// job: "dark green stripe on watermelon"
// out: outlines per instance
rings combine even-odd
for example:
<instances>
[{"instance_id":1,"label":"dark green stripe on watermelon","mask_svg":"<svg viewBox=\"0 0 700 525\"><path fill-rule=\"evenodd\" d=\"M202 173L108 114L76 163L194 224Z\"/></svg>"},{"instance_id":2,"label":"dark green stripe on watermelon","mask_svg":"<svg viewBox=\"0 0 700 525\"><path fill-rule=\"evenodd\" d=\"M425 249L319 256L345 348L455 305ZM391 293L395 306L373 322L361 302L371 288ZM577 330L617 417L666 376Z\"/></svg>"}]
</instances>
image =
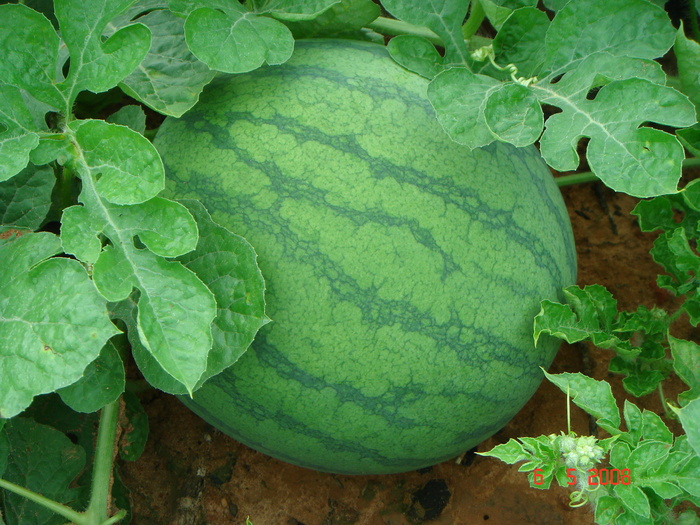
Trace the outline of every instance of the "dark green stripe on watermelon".
<instances>
[{"instance_id":1,"label":"dark green stripe on watermelon","mask_svg":"<svg viewBox=\"0 0 700 525\"><path fill-rule=\"evenodd\" d=\"M469 449L501 428L530 397L543 377L538 367L550 364L559 343L548 338L533 346L532 323L542 298L558 299L561 288L575 282L576 259L568 215L549 171L534 148L518 149L501 143L473 151L450 141L438 124L426 96L427 81L396 66L381 45L331 40L300 42L289 63L215 81L203 94L201 102L181 119L166 119L156 141L168 171L168 197L201 199L218 223L245 237L255 246L267 285L267 313L274 321L262 329L250 350L236 364L203 387L187 404L205 419L237 439L275 457L311 468L342 473L386 473L415 469L447 459Z\"/></svg>"}]
</instances>

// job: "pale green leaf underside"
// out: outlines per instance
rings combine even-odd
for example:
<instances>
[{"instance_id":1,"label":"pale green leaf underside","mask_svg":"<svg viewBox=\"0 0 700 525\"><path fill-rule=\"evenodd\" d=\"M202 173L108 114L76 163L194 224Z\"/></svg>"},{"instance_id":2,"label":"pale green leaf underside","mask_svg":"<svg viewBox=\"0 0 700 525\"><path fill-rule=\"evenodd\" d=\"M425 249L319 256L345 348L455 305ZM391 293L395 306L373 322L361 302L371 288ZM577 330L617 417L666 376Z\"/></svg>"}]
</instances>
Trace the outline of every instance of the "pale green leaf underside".
<instances>
[{"instance_id":1,"label":"pale green leaf underside","mask_svg":"<svg viewBox=\"0 0 700 525\"><path fill-rule=\"evenodd\" d=\"M569 373L551 374L544 372L547 379L556 385L562 392L570 394L573 402L597 419L610 423L615 428L619 428L621 421L619 411L612 393L610 385L604 381L598 381L579 373Z\"/></svg>"}]
</instances>

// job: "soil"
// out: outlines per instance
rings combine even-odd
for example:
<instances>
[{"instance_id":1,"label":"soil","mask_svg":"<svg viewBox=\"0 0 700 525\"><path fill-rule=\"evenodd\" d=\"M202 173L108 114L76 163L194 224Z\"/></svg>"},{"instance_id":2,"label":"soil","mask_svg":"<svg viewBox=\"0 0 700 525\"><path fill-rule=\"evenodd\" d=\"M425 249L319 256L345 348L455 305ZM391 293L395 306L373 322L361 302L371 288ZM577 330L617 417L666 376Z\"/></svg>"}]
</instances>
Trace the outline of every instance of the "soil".
<instances>
[{"instance_id":1,"label":"soil","mask_svg":"<svg viewBox=\"0 0 700 525\"><path fill-rule=\"evenodd\" d=\"M465 525L587 525L595 522L588 507L572 509L568 504L570 489L557 487L544 491L530 488L524 473L497 460L468 453L457 461L449 461L421 471L381 476L346 476L320 473L283 463L237 443L198 418L173 397L152 392L141 396L150 421L151 431L146 449L139 461L120 464L123 481L130 491L134 525L212 525L245 524L247 516L256 525L395 525L423 523ZM656 235L640 232L635 217L630 214L637 201L627 195L614 193L598 183L562 188L574 228L579 259L579 285L598 283L607 287L618 300L619 309L635 310L639 304L671 308L675 299L654 284L659 268L648 254ZM483 452L511 438L567 431L565 396L555 387L545 381L530 402L506 427L476 448ZM583 344L563 345L550 370L554 373L579 371L611 382L619 403L626 397L619 378L606 371L610 353ZM572 406L572 431L605 437L584 412ZM654 394L634 401L641 406L661 413L659 397ZM683 385L673 384L664 387L668 398L673 400ZM698 339L688 326L674 335Z\"/></svg>"}]
</instances>

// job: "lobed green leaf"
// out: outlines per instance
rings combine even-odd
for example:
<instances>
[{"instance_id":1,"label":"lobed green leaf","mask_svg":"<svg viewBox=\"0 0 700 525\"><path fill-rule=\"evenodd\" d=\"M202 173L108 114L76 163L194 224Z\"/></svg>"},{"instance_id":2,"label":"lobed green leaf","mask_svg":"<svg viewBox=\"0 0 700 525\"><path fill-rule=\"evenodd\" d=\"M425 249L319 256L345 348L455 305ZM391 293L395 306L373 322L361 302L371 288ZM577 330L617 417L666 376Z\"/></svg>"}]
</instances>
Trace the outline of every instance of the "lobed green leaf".
<instances>
[{"instance_id":1,"label":"lobed green leaf","mask_svg":"<svg viewBox=\"0 0 700 525\"><path fill-rule=\"evenodd\" d=\"M125 387L125 375L124 364L114 343L110 340L102 349L97 359L88 365L80 379L71 385L62 388L57 391L64 403L77 412L86 413L96 412L108 404L117 400L124 391Z\"/></svg>"},{"instance_id":2,"label":"lobed green leaf","mask_svg":"<svg viewBox=\"0 0 700 525\"><path fill-rule=\"evenodd\" d=\"M421 0L382 0L383 7L395 17L409 23L426 27L430 29L440 37L445 47L444 64L449 65L468 65L471 61L462 33L462 23L466 15L469 5L469 0L432 0L428 2Z\"/></svg>"},{"instance_id":3,"label":"lobed green leaf","mask_svg":"<svg viewBox=\"0 0 700 525\"><path fill-rule=\"evenodd\" d=\"M216 313L216 303L212 294L196 275L177 262L168 261L146 250L128 248L123 252L108 245L101 253L93 268L93 277L96 287L104 297L111 301L120 301L126 299L134 287L139 289L137 326L140 339L144 346L170 375L185 386L188 392L192 391L207 366L207 356L212 345L211 325Z\"/></svg>"},{"instance_id":4,"label":"lobed green leaf","mask_svg":"<svg viewBox=\"0 0 700 525\"><path fill-rule=\"evenodd\" d=\"M333 6L338 4L341 0L250 0L251 11L258 13L271 13L276 17L284 20L297 21L310 20L315 18L327 11Z\"/></svg>"},{"instance_id":5,"label":"lobed green leaf","mask_svg":"<svg viewBox=\"0 0 700 525\"><path fill-rule=\"evenodd\" d=\"M490 450L485 452L478 452L478 455L494 457L508 464L512 464L529 459L531 457L530 453L526 452L521 443L516 439L511 439L506 443L497 445Z\"/></svg>"},{"instance_id":6,"label":"lobed green leaf","mask_svg":"<svg viewBox=\"0 0 700 525\"><path fill-rule=\"evenodd\" d=\"M380 6L371 0L341 0L311 20L290 21L287 19L285 23L290 29L296 39L335 35L344 35L367 26L379 17L381 10Z\"/></svg>"},{"instance_id":7,"label":"lobed green leaf","mask_svg":"<svg viewBox=\"0 0 700 525\"><path fill-rule=\"evenodd\" d=\"M127 105L120 108L119 110L107 117L106 122L123 126L125 126L142 135L145 133L146 127L146 114L140 106L134 105Z\"/></svg>"},{"instance_id":8,"label":"lobed green leaf","mask_svg":"<svg viewBox=\"0 0 700 525\"><path fill-rule=\"evenodd\" d=\"M95 187L101 197L114 204L136 204L145 202L159 193L164 187L165 176L162 161L154 146L144 137L128 128L98 120L72 121L70 127L75 133L75 138L85 165L95 180Z\"/></svg>"},{"instance_id":9,"label":"lobed green leaf","mask_svg":"<svg viewBox=\"0 0 700 525\"><path fill-rule=\"evenodd\" d=\"M124 27L112 34L106 41L102 42L102 36L109 22L132 5L136 0L92 0L87 3L80 0L55 0L55 13L60 25L62 38L70 53L70 67L68 75L60 86L69 104L73 102L80 91L87 90L97 93L105 91L115 86L134 70L144 58L150 48L151 38L149 29L142 24L138 23Z\"/></svg>"},{"instance_id":10,"label":"lobed green leaf","mask_svg":"<svg viewBox=\"0 0 700 525\"><path fill-rule=\"evenodd\" d=\"M532 88L542 103L559 106L563 111L548 118L540 143L543 156L550 165L561 172L575 169L579 162L576 148L581 137L590 137L587 158L592 170L610 188L639 197L646 197L677 192L676 185L680 178L684 154L681 145L674 136L659 130L640 126L647 121L678 127L692 126L696 118L693 106L684 96L672 89L641 78L630 78L611 82L601 88L593 100L587 98L587 91L594 87L600 77L591 78L592 70L588 70L591 60L600 63L601 55L584 62L574 71L555 84L538 84ZM629 60L606 56L607 66Z\"/></svg>"},{"instance_id":11,"label":"lobed green leaf","mask_svg":"<svg viewBox=\"0 0 700 525\"><path fill-rule=\"evenodd\" d=\"M489 22L500 32L507 19L519 9L530 8L536 8L537 4L537 0L479 0L479 1Z\"/></svg>"},{"instance_id":12,"label":"lobed green leaf","mask_svg":"<svg viewBox=\"0 0 700 525\"><path fill-rule=\"evenodd\" d=\"M544 121L544 116L537 98L530 89L522 85L514 83L506 83L500 85L498 89L491 91L484 107L484 117L486 124L495 137L502 141L510 143L518 147L523 147L534 143L539 137L542 132Z\"/></svg>"},{"instance_id":13,"label":"lobed green leaf","mask_svg":"<svg viewBox=\"0 0 700 525\"><path fill-rule=\"evenodd\" d=\"M673 367L676 373L690 388L690 390L681 394L681 399L686 400L691 400L700 397L700 346L692 341L678 339L669 335L668 339L673 360Z\"/></svg>"},{"instance_id":14,"label":"lobed green leaf","mask_svg":"<svg viewBox=\"0 0 700 525\"><path fill-rule=\"evenodd\" d=\"M31 152L39 143L39 138L36 127L31 114L24 102L23 96L18 88L0 82L0 182L7 180L15 175L25 168L29 162Z\"/></svg>"},{"instance_id":15,"label":"lobed green leaf","mask_svg":"<svg viewBox=\"0 0 700 525\"><path fill-rule=\"evenodd\" d=\"M534 76L540 71L545 59L546 50L545 43L545 37L550 25L550 20L544 12L532 7L523 7L512 12L504 22L494 39L492 43L496 62L503 65L512 63L517 66L519 75L528 78Z\"/></svg>"},{"instance_id":16,"label":"lobed green leaf","mask_svg":"<svg viewBox=\"0 0 700 525\"><path fill-rule=\"evenodd\" d=\"M678 78L680 82L681 91L686 94L696 107L700 107L700 44L692 40L685 37L683 25L682 22L676 34L674 46L674 52L678 69Z\"/></svg>"},{"instance_id":17,"label":"lobed green leaf","mask_svg":"<svg viewBox=\"0 0 700 525\"><path fill-rule=\"evenodd\" d=\"M547 55L543 70L553 77L580 66L581 62L589 56L602 52L621 57L652 59L663 56L674 43L675 31L665 11L661 8L645 0L591 0L584 2L570 1L558 11L551 24L546 36ZM620 20L634 20L634 23L621 24Z\"/></svg>"},{"instance_id":18,"label":"lobed green leaf","mask_svg":"<svg viewBox=\"0 0 700 525\"><path fill-rule=\"evenodd\" d=\"M619 411L611 390L610 384L604 381L599 381L580 373L570 373L550 374L544 371L546 378L558 387L562 392L570 394L574 403L597 419L598 424L609 431L619 429L621 423Z\"/></svg>"},{"instance_id":19,"label":"lobed green leaf","mask_svg":"<svg viewBox=\"0 0 700 525\"><path fill-rule=\"evenodd\" d=\"M217 314L212 327L213 344L208 356L207 367L195 388L199 387L205 381L233 364L248 348L258 330L269 321L264 312L264 281L256 262L256 254L247 241L213 222L203 206L198 201L183 201L195 218L200 232L199 242L195 250L178 258L186 267L194 272L213 292L217 303ZM149 382L170 393L184 394L182 387L172 382L148 353L137 347L134 351L135 360Z\"/></svg>"},{"instance_id":20,"label":"lobed green leaf","mask_svg":"<svg viewBox=\"0 0 700 525\"><path fill-rule=\"evenodd\" d=\"M97 294L84 268L75 260L51 257L61 252L59 238L49 233L24 234L0 246L0 343L0 374L4 379L0 384L0 415L7 418L17 414L29 406L34 396L52 391L76 382L81 376L86 366L96 358L107 340L118 331L108 319L104 299Z\"/></svg>"},{"instance_id":21,"label":"lobed green leaf","mask_svg":"<svg viewBox=\"0 0 700 525\"><path fill-rule=\"evenodd\" d=\"M682 409L674 409L679 418L687 437L688 443L694 450L700 460L700 398L696 398L689 402Z\"/></svg>"},{"instance_id":22,"label":"lobed green leaf","mask_svg":"<svg viewBox=\"0 0 700 525\"><path fill-rule=\"evenodd\" d=\"M56 180L53 171L48 167L37 167L33 165L29 165L18 174L9 180L0 183L0 224L28 228L36 231L43 222L50 208L51 202L51 194Z\"/></svg>"},{"instance_id":23,"label":"lobed green leaf","mask_svg":"<svg viewBox=\"0 0 700 525\"><path fill-rule=\"evenodd\" d=\"M165 10L156 10L139 17L138 21L150 29L152 38L150 50L140 65L120 83L120 87L128 94L157 111L163 114L179 117L196 104L203 89L213 78L216 73L197 59L187 46L185 39L184 20Z\"/></svg>"},{"instance_id":24,"label":"lobed green leaf","mask_svg":"<svg viewBox=\"0 0 700 525\"><path fill-rule=\"evenodd\" d=\"M213 69L228 73L244 73L258 68L264 63L272 65L284 63L292 56L294 40L291 32L284 24L271 18L253 13L237 2L223 3L213 2L217 8L202 7L191 12L184 25L185 37L187 44L194 55Z\"/></svg>"},{"instance_id":25,"label":"lobed green leaf","mask_svg":"<svg viewBox=\"0 0 700 525\"><path fill-rule=\"evenodd\" d=\"M6 83L29 92L37 99L55 108L63 108L66 100L58 87L56 74L59 57L60 40L50 21L44 16L31 8L18 4L5 4L0 7L0 49L3 58L0 62L0 78Z\"/></svg>"},{"instance_id":26,"label":"lobed green leaf","mask_svg":"<svg viewBox=\"0 0 700 525\"><path fill-rule=\"evenodd\" d=\"M486 124L486 120L484 114L486 102L491 93L501 88L500 82L488 76L475 74L465 68L455 67L446 70L438 74L429 85L427 93L430 101L437 113L437 119L453 140L472 149L487 145L494 141L495 137Z\"/></svg>"},{"instance_id":27,"label":"lobed green leaf","mask_svg":"<svg viewBox=\"0 0 700 525\"><path fill-rule=\"evenodd\" d=\"M387 48L392 58L403 67L428 79L432 79L439 73L444 70L442 58L433 44L423 37L412 35L400 35L391 39L387 45Z\"/></svg>"},{"instance_id":28,"label":"lobed green leaf","mask_svg":"<svg viewBox=\"0 0 700 525\"><path fill-rule=\"evenodd\" d=\"M71 502L77 497L78 489L71 484L85 466L85 453L81 446L75 445L60 431L26 418L14 418L5 425L4 431L9 439L10 449L9 459L4 478L9 481L61 503ZM5 518L8 525L37 525L60 524L65 522L65 518L58 517L51 511L16 494L8 492L4 495Z\"/></svg>"}]
</instances>

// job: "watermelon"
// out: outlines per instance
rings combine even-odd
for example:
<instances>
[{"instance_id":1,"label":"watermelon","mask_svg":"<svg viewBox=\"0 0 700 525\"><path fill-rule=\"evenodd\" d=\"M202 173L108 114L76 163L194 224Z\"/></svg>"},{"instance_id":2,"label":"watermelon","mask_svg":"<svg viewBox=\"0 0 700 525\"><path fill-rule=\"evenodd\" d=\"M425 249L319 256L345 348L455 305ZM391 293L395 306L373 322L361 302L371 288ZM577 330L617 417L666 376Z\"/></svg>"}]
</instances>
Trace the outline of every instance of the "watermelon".
<instances>
[{"instance_id":1,"label":"watermelon","mask_svg":"<svg viewBox=\"0 0 700 525\"><path fill-rule=\"evenodd\" d=\"M255 247L266 284L267 315L273 320L259 332L249 350L232 366L210 380L185 403L209 423L244 444L281 460L321 471L349 474L392 473L422 468L459 455L501 429L535 392L559 345L550 337L533 344L533 320L543 299L559 300L561 288L575 283L576 259L570 222L559 190L536 149L497 143L473 151L450 140L437 121L426 94L428 81L396 65L382 45L357 41L313 40L297 42L293 57L283 65L217 79L204 92L199 103L180 119L167 118L154 141L166 166L168 198L199 198L218 223L245 237Z\"/></svg>"}]
</instances>

